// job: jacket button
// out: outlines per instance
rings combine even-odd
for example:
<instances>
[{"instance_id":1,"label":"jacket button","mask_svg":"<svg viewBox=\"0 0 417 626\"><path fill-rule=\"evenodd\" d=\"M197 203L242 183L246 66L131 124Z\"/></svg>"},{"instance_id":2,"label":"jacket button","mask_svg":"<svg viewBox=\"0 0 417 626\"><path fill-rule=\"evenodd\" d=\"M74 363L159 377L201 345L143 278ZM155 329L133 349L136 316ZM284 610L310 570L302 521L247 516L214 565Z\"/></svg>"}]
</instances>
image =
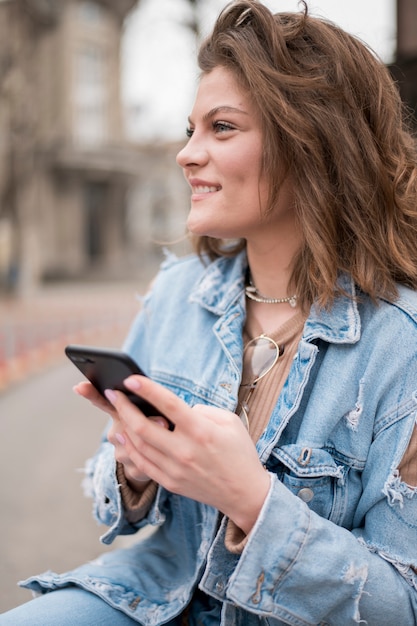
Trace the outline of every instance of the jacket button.
<instances>
[{"instance_id":1,"label":"jacket button","mask_svg":"<svg viewBox=\"0 0 417 626\"><path fill-rule=\"evenodd\" d=\"M312 489L308 488L303 488L301 489L300 489L297 495L302 501L306 503L310 502L313 498L314 497L314 493Z\"/></svg>"},{"instance_id":2,"label":"jacket button","mask_svg":"<svg viewBox=\"0 0 417 626\"><path fill-rule=\"evenodd\" d=\"M223 582L219 581L218 581L215 586L215 588L218 593L222 593L224 589L224 585Z\"/></svg>"}]
</instances>

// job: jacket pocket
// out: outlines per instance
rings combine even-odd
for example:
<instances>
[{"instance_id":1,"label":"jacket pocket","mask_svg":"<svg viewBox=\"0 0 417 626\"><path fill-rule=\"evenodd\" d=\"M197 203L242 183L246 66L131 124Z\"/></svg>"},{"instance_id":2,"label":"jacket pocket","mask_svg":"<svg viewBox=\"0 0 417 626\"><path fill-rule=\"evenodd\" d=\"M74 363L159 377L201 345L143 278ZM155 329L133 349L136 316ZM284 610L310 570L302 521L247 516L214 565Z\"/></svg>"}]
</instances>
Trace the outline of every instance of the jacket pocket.
<instances>
[{"instance_id":1,"label":"jacket pocket","mask_svg":"<svg viewBox=\"0 0 417 626\"><path fill-rule=\"evenodd\" d=\"M321 448L313 448L296 444L290 444L274 449L268 464L268 469L275 472L283 484L295 495L301 499L317 514L342 526L346 507L346 480L348 467L340 463L337 463L329 451Z\"/></svg>"}]
</instances>

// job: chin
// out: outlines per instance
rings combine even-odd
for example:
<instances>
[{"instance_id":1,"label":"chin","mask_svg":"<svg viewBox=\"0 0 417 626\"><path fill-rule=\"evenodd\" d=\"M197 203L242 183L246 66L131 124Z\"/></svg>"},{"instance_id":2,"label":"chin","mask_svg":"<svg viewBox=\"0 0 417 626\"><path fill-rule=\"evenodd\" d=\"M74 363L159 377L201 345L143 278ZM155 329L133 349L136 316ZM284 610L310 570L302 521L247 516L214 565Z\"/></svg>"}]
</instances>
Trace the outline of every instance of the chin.
<instances>
[{"instance_id":1,"label":"chin","mask_svg":"<svg viewBox=\"0 0 417 626\"><path fill-rule=\"evenodd\" d=\"M207 220L198 220L188 219L186 225L188 232L196 236L206 236L218 239L235 239L241 236L237 235L235 229L232 233L226 229L224 223L220 223L214 224L211 220L209 224Z\"/></svg>"},{"instance_id":2,"label":"chin","mask_svg":"<svg viewBox=\"0 0 417 626\"><path fill-rule=\"evenodd\" d=\"M199 236L209 236L214 237L217 236L213 234L213 228L206 224L200 222L196 222L192 220L187 220L187 227L188 231L194 235Z\"/></svg>"}]
</instances>

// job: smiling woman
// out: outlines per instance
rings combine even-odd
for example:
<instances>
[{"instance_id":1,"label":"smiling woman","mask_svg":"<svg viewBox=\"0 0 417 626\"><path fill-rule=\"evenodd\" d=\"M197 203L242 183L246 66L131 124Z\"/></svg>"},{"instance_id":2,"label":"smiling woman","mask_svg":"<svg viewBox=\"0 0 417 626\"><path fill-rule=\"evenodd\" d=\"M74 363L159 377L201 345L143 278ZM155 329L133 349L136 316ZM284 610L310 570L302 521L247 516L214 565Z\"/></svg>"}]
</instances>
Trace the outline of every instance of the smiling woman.
<instances>
[{"instance_id":1,"label":"smiling woman","mask_svg":"<svg viewBox=\"0 0 417 626\"><path fill-rule=\"evenodd\" d=\"M127 377L124 387L157 408L148 417L123 392L107 389L102 397L89 383L80 383L74 390L110 416L111 423L95 456L87 462L85 487L94 499L95 518L109 526L102 542L149 527L153 530L126 550L110 551L97 560L60 575L50 572L28 579L21 584L45 595L0 617L0 626L122 624L211 626L354 625L382 626L417 624L417 463L416 389L417 371L417 159L415 143L403 120L401 100L386 68L365 45L332 23L310 16L305 4L300 12L274 14L257 0L236 0L226 7L199 51L200 84L189 119L188 140L177 158L192 191L188 223L197 254L164 262L126 339L124 349L148 375Z\"/></svg>"},{"instance_id":2,"label":"smiling woman","mask_svg":"<svg viewBox=\"0 0 417 626\"><path fill-rule=\"evenodd\" d=\"M229 238L246 237L254 231L265 227L262 223L262 205L267 205L268 183L261 174L263 141L260 117L248 94L242 93L233 74L224 68L218 67L201 78L193 111L189 119L190 125L187 133L190 138L187 144L177 157L178 164L182 167L192 191L190 211L187 224L190 231L195 234L208 235L219 238Z\"/></svg>"},{"instance_id":3,"label":"smiling woman","mask_svg":"<svg viewBox=\"0 0 417 626\"><path fill-rule=\"evenodd\" d=\"M270 251L270 261L282 268L281 278L275 288L287 291L291 268L291 262L301 245L301 231L298 226L292 190L291 175L287 175L274 199L274 209L268 212L272 185L264 170L264 156L265 144L261 115L248 90L241 87L234 73L221 65L202 75L193 110L189 118L188 143L178 155L177 159L191 188L191 207L187 222L188 229L193 235L208 236L218 241L241 239L245 240L248 258L260 251ZM286 321L292 314L291 309L283 309L273 322Z\"/></svg>"}]
</instances>

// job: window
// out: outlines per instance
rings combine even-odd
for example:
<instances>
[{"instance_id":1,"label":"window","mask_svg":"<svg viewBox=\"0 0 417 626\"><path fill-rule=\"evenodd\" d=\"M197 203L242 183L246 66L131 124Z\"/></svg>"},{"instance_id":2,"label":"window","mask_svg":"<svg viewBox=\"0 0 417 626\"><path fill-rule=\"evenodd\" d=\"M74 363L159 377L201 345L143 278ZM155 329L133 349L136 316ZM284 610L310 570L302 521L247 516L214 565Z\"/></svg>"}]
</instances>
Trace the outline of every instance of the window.
<instances>
[{"instance_id":1,"label":"window","mask_svg":"<svg viewBox=\"0 0 417 626\"><path fill-rule=\"evenodd\" d=\"M96 2L90 1L84 1L79 4L79 18L81 22L91 25L100 23L102 18L103 10L102 6Z\"/></svg>"},{"instance_id":2,"label":"window","mask_svg":"<svg viewBox=\"0 0 417 626\"><path fill-rule=\"evenodd\" d=\"M98 260L103 256L105 243L104 238L106 225L105 216L106 198L108 190L105 184L89 182L84 185L85 230L85 243L87 256L91 262Z\"/></svg>"},{"instance_id":3,"label":"window","mask_svg":"<svg viewBox=\"0 0 417 626\"><path fill-rule=\"evenodd\" d=\"M90 43L84 45L79 48L76 59L76 65L74 95L74 133L76 142L83 145L94 146L105 143L108 133L108 88L106 66L106 57L104 52L99 46Z\"/></svg>"}]
</instances>

